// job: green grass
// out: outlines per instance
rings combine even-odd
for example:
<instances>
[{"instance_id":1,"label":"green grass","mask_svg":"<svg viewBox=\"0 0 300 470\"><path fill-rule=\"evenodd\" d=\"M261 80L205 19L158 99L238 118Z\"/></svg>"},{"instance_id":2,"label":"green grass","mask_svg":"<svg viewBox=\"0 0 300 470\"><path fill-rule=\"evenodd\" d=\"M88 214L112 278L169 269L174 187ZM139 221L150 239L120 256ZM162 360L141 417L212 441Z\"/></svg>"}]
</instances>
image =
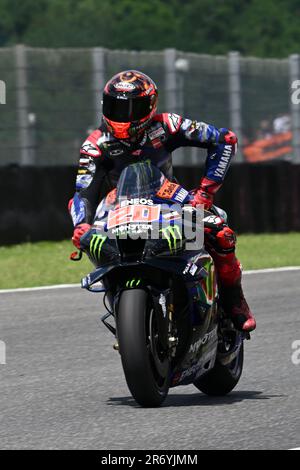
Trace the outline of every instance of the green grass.
<instances>
[{"instance_id":1,"label":"green grass","mask_svg":"<svg viewBox=\"0 0 300 470\"><path fill-rule=\"evenodd\" d=\"M69 260L69 254L76 250L70 241L64 241L62 242L42 242L31 244L29 243L0 248L0 264L1 268L0 289L6 288L27 287L57 284L80 283L81 278L92 270L93 268L87 257L83 257L81 261L75 262Z\"/></svg>"},{"instance_id":2,"label":"green grass","mask_svg":"<svg viewBox=\"0 0 300 470\"><path fill-rule=\"evenodd\" d=\"M295 233L277 234L242 235L238 237L237 251L237 255L242 263L244 269L253 269L270 268L284 266L300 266L300 232Z\"/></svg>"},{"instance_id":3,"label":"green grass","mask_svg":"<svg viewBox=\"0 0 300 470\"><path fill-rule=\"evenodd\" d=\"M73 262L69 260L69 255L74 249L70 241L61 242L41 242L33 244L25 244L0 248L0 264L1 268L0 289L8 288L27 287L56 284L79 283L82 277L94 268L85 256L81 262ZM280 234L242 235L238 237L237 253L245 269L254 269L284 266L300 265L300 233L292 233L288 234Z\"/></svg>"}]
</instances>

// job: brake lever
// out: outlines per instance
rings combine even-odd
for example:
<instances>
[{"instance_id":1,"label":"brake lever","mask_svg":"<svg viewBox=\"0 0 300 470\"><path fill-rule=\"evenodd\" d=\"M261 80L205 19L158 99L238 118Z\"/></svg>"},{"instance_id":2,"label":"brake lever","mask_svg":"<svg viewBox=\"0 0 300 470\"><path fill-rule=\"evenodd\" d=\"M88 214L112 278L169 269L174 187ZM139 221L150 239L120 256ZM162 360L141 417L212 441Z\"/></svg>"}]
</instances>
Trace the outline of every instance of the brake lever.
<instances>
[{"instance_id":1,"label":"brake lever","mask_svg":"<svg viewBox=\"0 0 300 470\"><path fill-rule=\"evenodd\" d=\"M77 251L73 252L70 255L69 259L73 261L80 261L82 258L82 254L83 254L82 250Z\"/></svg>"}]
</instances>

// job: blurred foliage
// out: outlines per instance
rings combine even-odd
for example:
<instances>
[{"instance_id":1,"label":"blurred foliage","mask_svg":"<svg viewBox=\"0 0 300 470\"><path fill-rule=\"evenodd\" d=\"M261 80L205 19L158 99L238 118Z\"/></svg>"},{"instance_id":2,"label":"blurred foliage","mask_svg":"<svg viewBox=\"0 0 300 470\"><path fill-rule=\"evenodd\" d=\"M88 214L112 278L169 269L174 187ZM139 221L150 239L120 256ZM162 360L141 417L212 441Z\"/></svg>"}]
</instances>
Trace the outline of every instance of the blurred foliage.
<instances>
[{"instance_id":1,"label":"blurred foliage","mask_svg":"<svg viewBox=\"0 0 300 470\"><path fill-rule=\"evenodd\" d=\"M170 47L185 51L214 54L223 54L231 50L238 50L246 55L282 57L299 51L299 26L300 4L298 0L235 0L149 0L0 0L0 46L22 43L33 46L48 47L83 47L100 46L115 49L155 50Z\"/></svg>"}]
</instances>

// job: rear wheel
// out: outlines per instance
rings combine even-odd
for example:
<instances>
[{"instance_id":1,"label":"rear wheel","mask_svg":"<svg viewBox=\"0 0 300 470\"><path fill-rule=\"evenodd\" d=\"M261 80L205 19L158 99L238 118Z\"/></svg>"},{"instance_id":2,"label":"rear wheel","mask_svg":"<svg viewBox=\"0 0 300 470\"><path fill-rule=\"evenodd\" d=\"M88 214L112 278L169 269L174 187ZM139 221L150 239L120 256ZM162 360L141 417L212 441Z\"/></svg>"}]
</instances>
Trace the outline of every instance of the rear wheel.
<instances>
[{"instance_id":1,"label":"rear wheel","mask_svg":"<svg viewBox=\"0 0 300 470\"><path fill-rule=\"evenodd\" d=\"M231 392L238 383L242 373L243 367L244 350L242 341L239 351L237 355L233 361L226 365L216 362L215 366L206 374L193 383L200 391L208 395L215 396L222 396L227 394Z\"/></svg>"},{"instance_id":2,"label":"rear wheel","mask_svg":"<svg viewBox=\"0 0 300 470\"><path fill-rule=\"evenodd\" d=\"M145 290L132 289L121 292L117 317L117 331L120 354L127 384L131 393L134 398L141 406L148 407L154 407L158 406L163 402L167 395L169 387L170 363L168 356L168 352L162 341L158 318L158 314L155 310L151 301L149 294Z\"/></svg>"}]
</instances>

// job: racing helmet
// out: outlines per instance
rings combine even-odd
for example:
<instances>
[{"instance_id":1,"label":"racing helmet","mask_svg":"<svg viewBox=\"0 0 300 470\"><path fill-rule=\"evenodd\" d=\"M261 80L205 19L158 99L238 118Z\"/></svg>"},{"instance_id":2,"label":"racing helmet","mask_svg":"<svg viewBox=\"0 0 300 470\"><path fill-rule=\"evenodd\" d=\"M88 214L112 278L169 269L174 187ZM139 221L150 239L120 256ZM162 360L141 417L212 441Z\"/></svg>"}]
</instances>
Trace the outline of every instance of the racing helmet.
<instances>
[{"instance_id":1,"label":"racing helmet","mask_svg":"<svg viewBox=\"0 0 300 470\"><path fill-rule=\"evenodd\" d=\"M134 70L127 70L117 74L110 79L105 86L103 94L103 119L109 131L115 138L123 140L135 138L142 134L150 126L153 116L156 115L158 94L157 87L153 80L144 73Z\"/></svg>"}]
</instances>

